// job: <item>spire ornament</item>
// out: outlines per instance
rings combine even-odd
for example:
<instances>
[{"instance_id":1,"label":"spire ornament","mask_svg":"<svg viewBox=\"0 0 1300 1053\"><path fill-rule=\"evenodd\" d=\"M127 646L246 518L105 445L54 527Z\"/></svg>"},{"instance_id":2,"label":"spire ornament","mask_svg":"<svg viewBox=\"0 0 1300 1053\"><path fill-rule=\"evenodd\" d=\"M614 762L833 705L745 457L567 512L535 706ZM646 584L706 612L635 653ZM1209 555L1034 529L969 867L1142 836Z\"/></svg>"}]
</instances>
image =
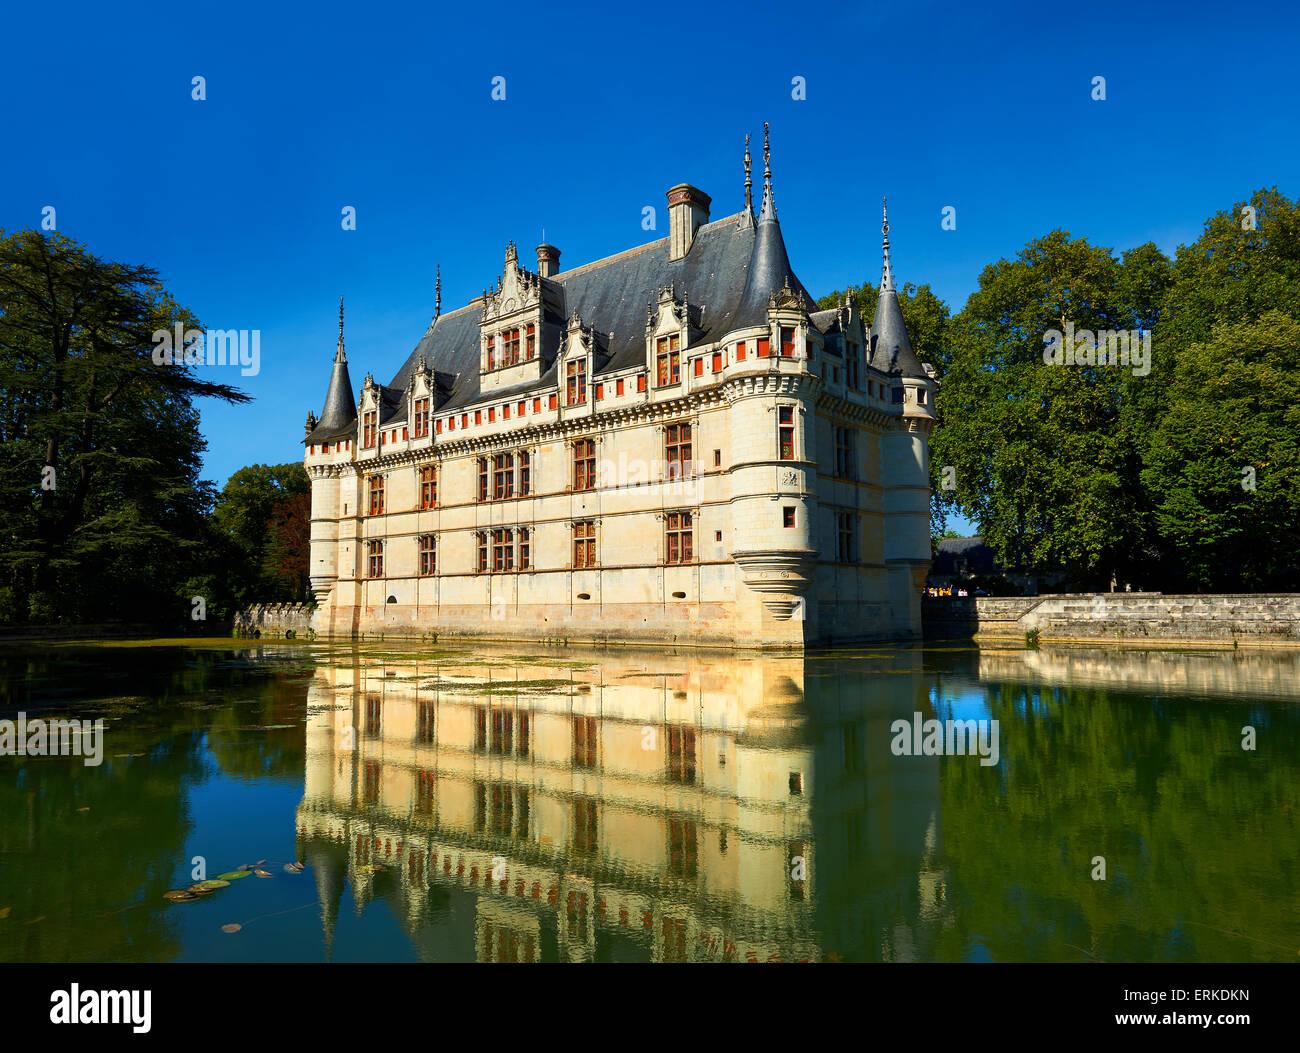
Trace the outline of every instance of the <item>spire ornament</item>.
<instances>
[{"instance_id":1,"label":"spire ornament","mask_svg":"<svg viewBox=\"0 0 1300 1053\"><path fill-rule=\"evenodd\" d=\"M776 221L776 214L772 185L770 163L770 143L768 122L764 121L764 192L761 219Z\"/></svg>"},{"instance_id":2,"label":"spire ornament","mask_svg":"<svg viewBox=\"0 0 1300 1053\"><path fill-rule=\"evenodd\" d=\"M747 133L745 137L744 167L745 173L745 178L744 182L745 190L745 206L746 212L752 214L752 189L751 167L752 163L749 146L751 136Z\"/></svg>"},{"instance_id":3,"label":"spire ornament","mask_svg":"<svg viewBox=\"0 0 1300 1053\"><path fill-rule=\"evenodd\" d=\"M440 315L441 305L441 288L440 265L438 263L436 273L435 296L435 309L434 320L436 321Z\"/></svg>"},{"instance_id":4,"label":"spire ornament","mask_svg":"<svg viewBox=\"0 0 1300 1053\"><path fill-rule=\"evenodd\" d=\"M895 290L895 286L890 257L889 226L887 212L887 197L883 197L882 202L883 221L882 226L883 250L883 268L881 286L881 292Z\"/></svg>"},{"instance_id":5,"label":"spire ornament","mask_svg":"<svg viewBox=\"0 0 1300 1053\"><path fill-rule=\"evenodd\" d=\"M340 296L339 317L339 334L337 347L335 361L346 363L346 358L344 340L344 299L342 295Z\"/></svg>"}]
</instances>

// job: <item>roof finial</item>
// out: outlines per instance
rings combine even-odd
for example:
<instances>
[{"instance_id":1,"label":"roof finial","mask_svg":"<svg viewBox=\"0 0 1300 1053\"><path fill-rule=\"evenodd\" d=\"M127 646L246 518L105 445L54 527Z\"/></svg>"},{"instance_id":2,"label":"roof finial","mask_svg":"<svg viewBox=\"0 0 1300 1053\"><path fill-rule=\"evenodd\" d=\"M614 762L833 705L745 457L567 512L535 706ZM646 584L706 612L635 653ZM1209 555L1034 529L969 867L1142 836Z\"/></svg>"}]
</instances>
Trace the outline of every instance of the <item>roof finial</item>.
<instances>
[{"instance_id":1,"label":"roof finial","mask_svg":"<svg viewBox=\"0 0 1300 1053\"><path fill-rule=\"evenodd\" d=\"M776 212L772 187L770 163L770 143L768 122L764 121L764 195L761 218L776 221Z\"/></svg>"},{"instance_id":2,"label":"roof finial","mask_svg":"<svg viewBox=\"0 0 1300 1053\"><path fill-rule=\"evenodd\" d=\"M435 297L435 314L434 316L435 322L440 315L441 301L441 287L440 264L437 264L436 274Z\"/></svg>"},{"instance_id":3,"label":"roof finial","mask_svg":"<svg viewBox=\"0 0 1300 1053\"><path fill-rule=\"evenodd\" d=\"M890 257L889 226L887 214L887 197L883 197L882 201L883 219L882 225L883 247L883 269L881 287L881 291L891 291L895 289Z\"/></svg>"},{"instance_id":4,"label":"roof finial","mask_svg":"<svg viewBox=\"0 0 1300 1053\"><path fill-rule=\"evenodd\" d=\"M745 137L744 169L745 171L745 207L747 212L752 214L752 197L751 158L749 146L751 136L747 133Z\"/></svg>"},{"instance_id":5,"label":"roof finial","mask_svg":"<svg viewBox=\"0 0 1300 1053\"><path fill-rule=\"evenodd\" d=\"M335 361L338 362L346 362L346 358L344 346L344 302L342 294L340 297L339 316L339 335Z\"/></svg>"}]
</instances>

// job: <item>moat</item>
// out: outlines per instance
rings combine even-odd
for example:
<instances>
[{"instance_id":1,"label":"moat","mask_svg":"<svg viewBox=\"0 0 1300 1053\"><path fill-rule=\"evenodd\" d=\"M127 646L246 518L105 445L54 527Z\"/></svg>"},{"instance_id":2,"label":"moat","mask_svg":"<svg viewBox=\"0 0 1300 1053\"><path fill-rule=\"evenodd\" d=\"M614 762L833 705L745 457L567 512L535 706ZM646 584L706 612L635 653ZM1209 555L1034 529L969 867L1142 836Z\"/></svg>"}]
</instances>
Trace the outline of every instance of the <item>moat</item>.
<instances>
[{"instance_id":1,"label":"moat","mask_svg":"<svg viewBox=\"0 0 1300 1053\"><path fill-rule=\"evenodd\" d=\"M874 647L799 656L637 650L210 640L13 644L0 648L0 720L104 719L102 764L77 756L0 756L0 961L1296 961L1300 937L1300 652L933 646ZM897 722L980 723L998 736L993 755L897 753Z\"/></svg>"}]
</instances>

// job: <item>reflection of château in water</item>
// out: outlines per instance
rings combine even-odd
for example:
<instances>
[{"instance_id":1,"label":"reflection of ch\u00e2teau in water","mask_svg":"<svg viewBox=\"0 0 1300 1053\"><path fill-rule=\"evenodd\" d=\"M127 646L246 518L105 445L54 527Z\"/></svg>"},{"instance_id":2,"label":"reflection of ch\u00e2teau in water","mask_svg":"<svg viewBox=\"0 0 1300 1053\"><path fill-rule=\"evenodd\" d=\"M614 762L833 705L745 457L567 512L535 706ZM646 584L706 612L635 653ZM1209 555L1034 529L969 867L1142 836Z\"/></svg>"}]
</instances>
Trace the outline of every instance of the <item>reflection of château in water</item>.
<instances>
[{"instance_id":1,"label":"reflection of ch\u00e2teau in water","mask_svg":"<svg viewBox=\"0 0 1300 1053\"><path fill-rule=\"evenodd\" d=\"M319 669L310 693L305 792L298 814L301 857L316 871L327 941L332 943L346 879L359 912L378 899L403 920L422 956L444 960L800 960L922 957L943 912L944 877L929 861L938 854L938 768L932 758L889 763L889 722L926 705L918 651L901 675L843 680L804 658L616 653L537 658L478 652L429 658L358 654Z\"/></svg>"}]
</instances>

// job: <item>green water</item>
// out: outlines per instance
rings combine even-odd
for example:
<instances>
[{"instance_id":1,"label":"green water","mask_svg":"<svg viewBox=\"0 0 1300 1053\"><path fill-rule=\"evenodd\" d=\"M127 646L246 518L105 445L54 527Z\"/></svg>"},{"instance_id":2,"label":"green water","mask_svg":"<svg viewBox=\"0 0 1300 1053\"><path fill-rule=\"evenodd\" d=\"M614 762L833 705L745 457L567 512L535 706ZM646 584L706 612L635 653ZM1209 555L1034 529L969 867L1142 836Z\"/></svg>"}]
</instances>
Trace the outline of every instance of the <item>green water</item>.
<instances>
[{"instance_id":1,"label":"green water","mask_svg":"<svg viewBox=\"0 0 1300 1053\"><path fill-rule=\"evenodd\" d=\"M102 764L74 756L0 756L0 961L717 960L1296 961L1300 948L1300 654L1067 649L879 648L803 658L695 653L318 644L152 641L0 647L0 717L105 719ZM969 755L897 756L895 720L997 721L997 764ZM261 871L193 901L170 903L163 894L256 863Z\"/></svg>"}]
</instances>

